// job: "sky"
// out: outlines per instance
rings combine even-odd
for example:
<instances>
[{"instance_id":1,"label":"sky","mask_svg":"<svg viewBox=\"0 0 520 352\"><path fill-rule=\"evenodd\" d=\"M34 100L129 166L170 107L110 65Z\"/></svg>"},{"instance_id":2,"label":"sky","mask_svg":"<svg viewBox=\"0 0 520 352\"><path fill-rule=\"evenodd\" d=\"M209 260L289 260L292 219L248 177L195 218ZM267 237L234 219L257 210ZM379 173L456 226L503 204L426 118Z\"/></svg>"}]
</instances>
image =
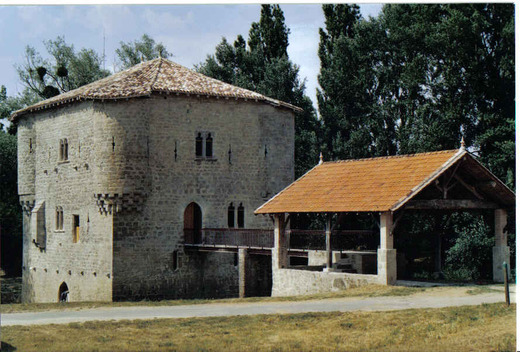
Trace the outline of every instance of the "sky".
<instances>
[{"instance_id":1,"label":"sky","mask_svg":"<svg viewBox=\"0 0 520 352\"><path fill-rule=\"evenodd\" d=\"M128 5L119 5L0 6L0 85L6 85L8 97L23 91L24 86L20 83L14 66L23 62L26 45L34 47L44 58L47 56L43 42L61 36L78 51L82 48L95 49L99 54L103 53L103 36L105 39L106 69L112 69L116 60L115 49L119 47L121 41L128 42L140 38L145 32L158 42L162 42L173 55L169 59L189 68L204 61L208 54L214 54L216 45L225 37L232 43L240 33L247 39L251 23L260 20L260 4L230 5ZM318 28L324 26L323 12L319 4L284 4L280 6L284 12L286 23L290 30L288 53L292 62L300 66L300 79L306 79L307 95L316 103L317 76L319 72L320 63L317 54L319 39ZM363 17L377 16L382 7L382 4L359 4Z\"/></svg>"}]
</instances>

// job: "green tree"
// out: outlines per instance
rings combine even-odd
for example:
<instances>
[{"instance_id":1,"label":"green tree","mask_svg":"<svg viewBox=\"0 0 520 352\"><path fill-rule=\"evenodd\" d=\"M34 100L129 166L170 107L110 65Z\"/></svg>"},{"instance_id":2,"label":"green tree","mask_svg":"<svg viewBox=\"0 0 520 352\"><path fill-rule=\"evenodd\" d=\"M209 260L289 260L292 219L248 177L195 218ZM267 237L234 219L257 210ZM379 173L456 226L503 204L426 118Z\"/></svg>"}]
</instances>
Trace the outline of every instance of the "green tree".
<instances>
[{"instance_id":1,"label":"green tree","mask_svg":"<svg viewBox=\"0 0 520 352\"><path fill-rule=\"evenodd\" d=\"M1 246L1 266L8 276L17 276L21 274L22 256L21 252L22 244L21 211L18 201L17 188L17 147L16 136L9 134L0 128L0 185L0 224Z\"/></svg>"},{"instance_id":2,"label":"green tree","mask_svg":"<svg viewBox=\"0 0 520 352\"><path fill-rule=\"evenodd\" d=\"M116 49L116 53L122 69L127 69L143 61L147 61L158 57L167 58L171 56L171 54L162 43L156 43L155 40L146 34L144 34L141 38L132 42L120 42L120 48Z\"/></svg>"},{"instance_id":3,"label":"green tree","mask_svg":"<svg viewBox=\"0 0 520 352\"><path fill-rule=\"evenodd\" d=\"M46 99L74 89L107 76L111 73L106 70L102 69L102 60L98 54L91 49L82 49L76 53L73 45L69 45L65 42L64 37L57 37L56 40L43 41L50 59L43 59L39 53L31 46L27 46L25 50L25 63L16 67L20 80L29 90L43 99Z\"/></svg>"},{"instance_id":4,"label":"green tree","mask_svg":"<svg viewBox=\"0 0 520 352\"><path fill-rule=\"evenodd\" d=\"M24 91L16 96L8 97L6 87L2 85L0 88L0 123L4 123L3 124L6 130L10 134L16 134L16 124L13 124L8 121L13 111L15 111L36 103L40 99L32 91L26 88Z\"/></svg>"},{"instance_id":5,"label":"green tree","mask_svg":"<svg viewBox=\"0 0 520 352\"><path fill-rule=\"evenodd\" d=\"M299 67L289 60L287 53L289 29L285 24L283 12L278 5L261 5L260 21L252 23L247 44L243 37L239 35L232 46L225 38L218 44L214 55L208 56L205 62L197 66L199 72L231 84L255 91L261 94L301 107L304 111L296 114L295 125L295 173L297 177L301 175L318 162L317 133L319 124L311 101L305 94L305 82L299 79Z\"/></svg>"},{"instance_id":6,"label":"green tree","mask_svg":"<svg viewBox=\"0 0 520 352\"><path fill-rule=\"evenodd\" d=\"M430 5L386 4L377 18L361 19L355 6L343 5L324 5L325 28L320 30L320 42L319 53L321 64L318 95L319 109L323 122L322 144L329 158L356 158L368 156L403 154L457 148L461 135L480 160L511 187L514 187L514 28L513 6L509 4L452 4ZM470 267L478 262L478 273L489 260L489 243L488 232L479 216L455 217L451 221L446 217L422 214L411 218L418 226L400 226L397 246L415 244L410 255L431 250L439 231L445 234L442 240L445 246L453 246L446 252L447 268L453 276L474 278L476 274ZM468 265L458 263L460 270L455 272L453 263L472 256L477 255ZM471 235L462 224L469 224L475 235Z\"/></svg>"}]
</instances>

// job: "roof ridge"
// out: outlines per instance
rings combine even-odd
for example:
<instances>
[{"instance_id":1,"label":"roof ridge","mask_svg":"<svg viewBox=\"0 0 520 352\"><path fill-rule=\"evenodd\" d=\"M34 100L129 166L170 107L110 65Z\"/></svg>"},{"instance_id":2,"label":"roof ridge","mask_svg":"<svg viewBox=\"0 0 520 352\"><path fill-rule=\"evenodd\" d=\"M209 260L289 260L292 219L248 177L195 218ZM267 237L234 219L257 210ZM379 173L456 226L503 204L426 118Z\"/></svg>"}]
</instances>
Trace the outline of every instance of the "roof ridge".
<instances>
[{"instance_id":1,"label":"roof ridge","mask_svg":"<svg viewBox=\"0 0 520 352\"><path fill-rule=\"evenodd\" d=\"M157 80L158 76L159 76L163 61L162 62L162 57L160 57L158 58L159 63L157 67L157 71L154 78L153 78L149 88L150 92L149 91L150 95L154 90L154 88L153 88ZM155 59L155 60L151 60L152 62L156 60L158 59Z\"/></svg>"},{"instance_id":2,"label":"roof ridge","mask_svg":"<svg viewBox=\"0 0 520 352\"><path fill-rule=\"evenodd\" d=\"M326 161L322 164L345 163L363 161L367 161L385 159L391 159L406 158L423 155L429 155L447 153L451 153L449 152L455 153L459 150L457 149L452 149L448 150L444 150L428 152L417 153L398 155L381 156L375 157L371 157L355 159L338 160L330 161Z\"/></svg>"}]
</instances>

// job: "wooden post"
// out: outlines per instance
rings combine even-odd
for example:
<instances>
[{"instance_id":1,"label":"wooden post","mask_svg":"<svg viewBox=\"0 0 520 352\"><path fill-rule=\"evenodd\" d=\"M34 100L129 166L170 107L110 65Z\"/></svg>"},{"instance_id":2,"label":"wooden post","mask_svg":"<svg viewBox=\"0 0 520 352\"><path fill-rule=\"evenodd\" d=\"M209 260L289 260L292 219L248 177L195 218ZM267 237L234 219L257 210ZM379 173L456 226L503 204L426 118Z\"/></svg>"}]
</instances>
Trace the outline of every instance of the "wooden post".
<instances>
[{"instance_id":1,"label":"wooden post","mask_svg":"<svg viewBox=\"0 0 520 352\"><path fill-rule=\"evenodd\" d=\"M393 247L393 214L390 212L383 212L380 216L380 246L377 257L378 261L378 280L380 284L387 285L391 285L395 283L397 274L396 251Z\"/></svg>"},{"instance_id":2,"label":"wooden post","mask_svg":"<svg viewBox=\"0 0 520 352\"><path fill-rule=\"evenodd\" d=\"M331 214L327 214L326 227L325 231L326 239L326 256L327 254L326 263L326 271L330 271L332 267L332 258L331 237L331 219L332 215Z\"/></svg>"},{"instance_id":3,"label":"wooden post","mask_svg":"<svg viewBox=\"0 0 520 352\"><path fill-rule=\"evenodd\" d=\"M504 262L507 264L508 276L510 275L510 249L507 245L507 235L505 229L507 222L507 212L503 209L497 209L494 214L495 224L495 245L493 248L493 280L496 282L504 282L503 270L502 266Z\"/></svg>"}]
</instances>

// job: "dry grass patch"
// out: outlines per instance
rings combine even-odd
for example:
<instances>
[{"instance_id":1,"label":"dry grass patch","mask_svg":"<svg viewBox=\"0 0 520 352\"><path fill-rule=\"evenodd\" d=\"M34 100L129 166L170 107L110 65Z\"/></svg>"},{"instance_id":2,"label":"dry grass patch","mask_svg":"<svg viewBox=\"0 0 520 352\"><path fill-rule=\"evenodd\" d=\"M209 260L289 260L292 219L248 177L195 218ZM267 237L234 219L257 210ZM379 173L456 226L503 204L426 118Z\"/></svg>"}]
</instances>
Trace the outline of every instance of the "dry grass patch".
<instances>
[{"instance_id":1,"label":"dry grass patch","mask_svg":"<svg viewBox=\"0 0 520 352\"><path fill-rule=\"evenodd\" d=\"M224 351L442 351L515 351L515 305L508 307L500 303L496 304L436 309L420 309L386 312L320 313L176 319L166 319L112 322L89 322L81 324L3 327L2 332L3 346L11 346L18 351Z\"/></svg>"},{"instance_id":2,"label":"dry grass patch","mask_svg":"<svg viewBox=\"0 0 520 352\"><path fill-rule=\"evenodd\" d=\"M16 313L18 312L60 310L70 309L75 310L105 307L157 306L170 306L194 304L223 303L240 303L263 302L297 301L327 299L353 297L403 296L409 295L424 291L426 288L399 287L376 285L368 285L331 293L326 293L303 296L281 297L254 297L244 298L214 299L171 300L153 301L121 302L79 302L57 303L36 303L14 304L4 304L0 305L0 313Z\"/></svg>"}]
</instances>

